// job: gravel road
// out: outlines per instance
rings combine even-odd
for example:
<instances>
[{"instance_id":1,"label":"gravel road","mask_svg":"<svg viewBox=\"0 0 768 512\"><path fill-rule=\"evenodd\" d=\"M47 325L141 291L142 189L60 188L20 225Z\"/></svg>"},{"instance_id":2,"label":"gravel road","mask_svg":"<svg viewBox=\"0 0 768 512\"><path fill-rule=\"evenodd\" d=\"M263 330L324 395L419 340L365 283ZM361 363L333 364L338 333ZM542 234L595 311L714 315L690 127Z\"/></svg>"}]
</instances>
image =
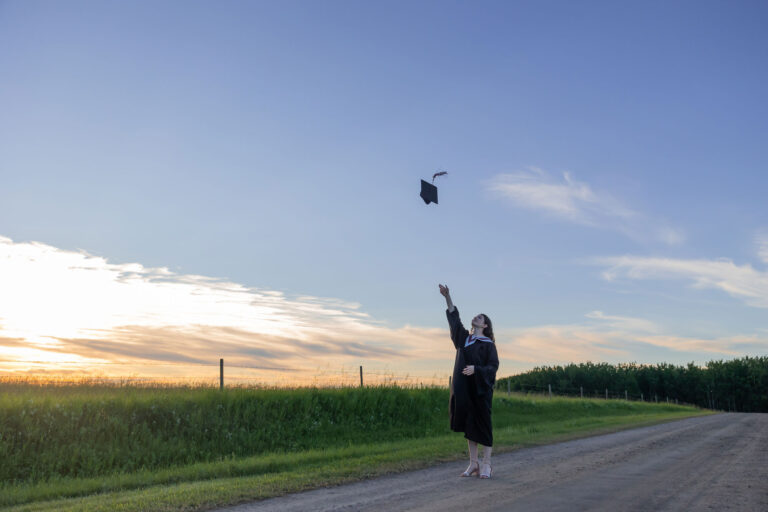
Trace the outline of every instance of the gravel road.
<instances>
[{"instance_id":1,"label":"gravel road","mask_svg":"<svg viewBox=\"0 0 768 512\"><path fill-rule=\"evenodd\" d=\"M491 480L458 477L467 462L446 463L423 470L387 476L344 486L320 489L223 509L228 512L413 511L586 511L768 511L768 414L726 413L678 421L544 446L522 449L493 457L494 472Z\"/></svg>"}]
</instances>

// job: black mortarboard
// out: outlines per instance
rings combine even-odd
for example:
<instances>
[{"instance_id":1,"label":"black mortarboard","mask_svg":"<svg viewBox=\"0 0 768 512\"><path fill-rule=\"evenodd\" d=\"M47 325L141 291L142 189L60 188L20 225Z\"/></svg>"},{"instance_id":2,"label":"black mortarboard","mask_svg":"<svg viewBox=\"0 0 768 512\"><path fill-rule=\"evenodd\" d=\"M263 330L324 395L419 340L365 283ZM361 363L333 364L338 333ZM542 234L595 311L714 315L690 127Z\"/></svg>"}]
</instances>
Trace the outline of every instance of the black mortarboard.
<instances>
[{"instance_id":1,"label":"black mortarboard","mask_svg":"<svg viewBox=\"0 0 768 512\"><path fill-rule=\"evenodd\" d=\"M438 205L438 195L436 186L425 181L421 179L421 190L420 197L424 200L425 204L429 204L431 201Z\"/></svg>"}]
</instances>

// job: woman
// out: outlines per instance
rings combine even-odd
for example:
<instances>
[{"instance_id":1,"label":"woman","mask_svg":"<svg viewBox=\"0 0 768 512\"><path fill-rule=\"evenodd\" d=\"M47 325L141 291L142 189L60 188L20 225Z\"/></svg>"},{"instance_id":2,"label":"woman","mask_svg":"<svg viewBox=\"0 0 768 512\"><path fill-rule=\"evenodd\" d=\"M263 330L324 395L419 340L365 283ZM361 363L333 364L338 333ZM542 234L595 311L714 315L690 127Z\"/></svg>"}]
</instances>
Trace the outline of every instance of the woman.
<instances>
[{"instance_id":1,"label":"woman","mask_svg":"<svg viewBox=\"0 0 768 512\"><path fill-rule=\"evenodd\" d=\"M448 287L440 284L439 288L447 303L447 314L451 338L456 349L456 355L450 395L450 424L453 431L465 433L465 437L468 441L470 460L469 467L459 476L468 477L478 473L480 478L490 478L492 473L491 458L493 439L492 435L491 412L493 392L496 372L498 368L498 360L491 320L482 313L472 318L472 333L470 334L461 322L458 311L451 299ZM478 444L483 445L483 460L481 465L478 460Z\"/></svg>"}]
</instances>

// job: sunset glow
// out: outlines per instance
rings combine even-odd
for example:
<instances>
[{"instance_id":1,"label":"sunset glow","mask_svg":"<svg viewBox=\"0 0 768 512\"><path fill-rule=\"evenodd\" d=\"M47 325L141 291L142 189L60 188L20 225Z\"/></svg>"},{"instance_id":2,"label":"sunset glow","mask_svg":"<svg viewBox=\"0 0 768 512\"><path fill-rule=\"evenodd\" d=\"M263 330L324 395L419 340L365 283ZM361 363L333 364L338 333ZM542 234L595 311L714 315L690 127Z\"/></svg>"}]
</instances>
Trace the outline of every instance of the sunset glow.
<instances>
[{"instance_id":1,"label":"sunset glow","mask_svg":"<svg viewBox=\"0 0 768 512\"><path fill-rule=\"evenodd\" d=\"M84 375L176 379L217 379L219 358L226 359L228 381L255 381L297 385L358 382L357 366L364 365L368 381L440 382L446 379L451 359L450 342L445 328L409 326L388 327L363 312L361 305L333 299L307 296L289 297L277 291L250 288L221 279L174 273L165 268L147 268L139 264L114 264L83 251L65 251L40 243L16 243L6 237L0 240L0 280L5 284L0 299L0 357L4 374ZM546 363L555 364L593 359L615 361L637 360L646 346L723 357L768 347L768 337L756 335L706 340L665 335L659 326L640 318L623 317L592 310L577 324L498 329L497 335L505 366L511 371Z\"/></svg>"}]
</instances>

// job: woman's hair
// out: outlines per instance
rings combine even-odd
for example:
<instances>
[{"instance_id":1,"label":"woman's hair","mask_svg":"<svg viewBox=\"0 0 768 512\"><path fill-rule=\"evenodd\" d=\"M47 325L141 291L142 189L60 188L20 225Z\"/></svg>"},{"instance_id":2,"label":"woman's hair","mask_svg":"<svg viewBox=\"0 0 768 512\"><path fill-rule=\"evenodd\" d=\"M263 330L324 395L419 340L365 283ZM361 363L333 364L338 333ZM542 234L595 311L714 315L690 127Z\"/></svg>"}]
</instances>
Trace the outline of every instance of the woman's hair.
<instances>
[{"instance_id":1,"label":"woman's hair","mask_svg":"<svg viewBox=\"0 0 768 512\"><path fill-rule=\"evenodd\" d=\"M491 320L487 315L483 314L485 321L486 326L483 330L483 336L484 336L489 338L495 342L495 339Z\"/></svg>"}]
</instances>

